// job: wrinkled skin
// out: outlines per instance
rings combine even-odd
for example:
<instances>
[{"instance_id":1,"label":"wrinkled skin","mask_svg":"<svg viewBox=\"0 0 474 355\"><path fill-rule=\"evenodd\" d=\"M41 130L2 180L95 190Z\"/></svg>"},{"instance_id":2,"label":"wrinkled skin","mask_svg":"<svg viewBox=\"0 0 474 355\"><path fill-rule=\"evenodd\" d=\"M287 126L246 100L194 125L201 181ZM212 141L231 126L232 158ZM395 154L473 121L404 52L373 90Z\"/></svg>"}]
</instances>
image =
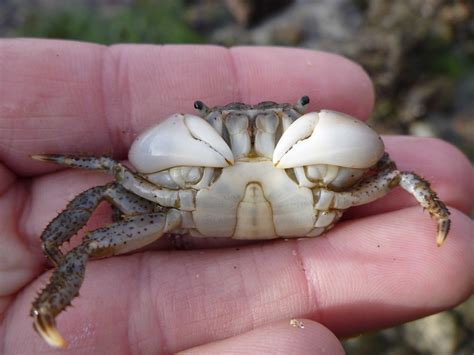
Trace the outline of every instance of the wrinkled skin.
<instances>
[{"instance_id":1,"label":"wrinkled skin","mask_svg":"<svg viewBox=\"0 0 474 355\"><path fill-rule=\"evenodd\" d=\"M75 312L65 312L57 320L70 344L70 350L78 352L173 352L183 350L207 352L236 351L304 351L325 348L330 353L342 352L335 336L345 336L400 323L454 306L471 295L474 289L473 222L464 214L473 208L474 179L472 166L455 148L438 140L401 137L384 137L387 150L402 170L415 170L427 178L451 210L452 226L449 238L441 249L432 242L436 227L408 195L398 190L376 203L355 209L325 237L305 240L279 241L232 247L194 239L183 242L190 249L214 246L219 249L188 251L146 251L127 256L90 262L81 295L74 303ZM0 42L0 214L2 229L0 241L0 353L54 352L33 331L28 313L35 292L46 282L48 266L40 250L39 236L43 228L73 196L89 187L105 183L105 177L91 172L58 170L55 166L31 162L29 154L52 151L111 155L118 159L123 158L135 134L161 117L190 106L196 97L216 102L276 100L293 101L304 93L314 98L310 110L326 108L342 111L363 119L368 117L373 103L371 83L358 66L342 58L323 53L291 49L191 47L116 46L108 49L94 45L59 41L8 40ZM86 228L91 229L105 222L107 211L102 209ZM306 317L304 330L290 326L289 319ZM165 248L176 242L164 238L155 249Z\"/></svg>"}]
</instances>

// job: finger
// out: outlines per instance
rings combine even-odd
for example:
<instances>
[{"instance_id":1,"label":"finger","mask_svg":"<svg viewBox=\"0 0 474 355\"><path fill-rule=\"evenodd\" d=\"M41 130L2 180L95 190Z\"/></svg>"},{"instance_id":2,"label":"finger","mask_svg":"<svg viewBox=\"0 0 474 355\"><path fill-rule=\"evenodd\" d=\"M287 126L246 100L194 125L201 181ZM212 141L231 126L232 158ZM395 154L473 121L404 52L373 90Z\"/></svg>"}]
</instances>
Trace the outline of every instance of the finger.
<instances>
[{"instance_id":1,"label":"finger","mask_svg":"<svg viewBox=\"0 0 474 355\"><path fill-rule=\"evenodd\" d=\"M369 79L360 67L341 57L325 53L277 48L238 48L230 50L218 47L182 46L116 46L111 48L85 43L61 41L22 39L24 40L0 40L0 127L0 159L18 174L32 174L58 169L54 165L34 163L28 156L35 153L58 152L123 155L135 134L143 128L171 113L185 110L198 97L213 105L237 101L257 102L261 100L293 101L306 93L314 98L312 107L327 107L349 112L360 117L367 116L372 106L373 93ZM12 226L12 236L28 235L38 243L38 236L48 221L42 219L43 224L32 227L20 222L18 232ZM27 208L30 203L52 218L65 205L45 208L45 201L32 198L24 203ZM62 192L50 187L43 196L49 201ZM26 244L24 250L30 257L16 259L19 264L23 260L38 260ZM30 209L26 208L18 216L27 222ZM356 88L361 97L355 98L352 92ZM27 192L28 183L18 188ZM12 262L7 271L12 275ZM338 75L330 76L337 69Z\"/></svg>"},{"instance_id":2,"label":"finger","mask_svg":"<svg viewBox=\"0 0 474 355\"><path fill-rule=\"evenodd\" d=\"M253 103L264 100L291 102L306 94L312 98L310 109L329 108L349 113L365 119L371 110L373 102L373 91L369 78L359 66L340 56L311 50L264 47L244 47L229 49L213 46L175 46L121 45L108 48L92 44L76 42L26 39L22 40L4 40L0 42L0 96L2 100L0 107L0 158L13 170L21 174L35 174L56 169L53 165L38 164L29 159L28 155L44 153L80 153L113 155L118 158L124 158L128 147L137 133L146 127L175 112L193 112L193 100L200 99L212 106L238 101Z\"/></svg>"},{"instance_id":3,"label":"finger","mask_svg":"<svg viewBox=\"0 0 474 355\"><path fill-rule=\"evenodd\" d=\"M274 242L251 247L210 251L142 253L89 263L80 297L74 301L74 308L58 317L58 327L74 349L86 350L98 344L97 352L127 349L138 344L162 351L173 352L236 335L278 320L299 317L309 318L322 323L340 337L404 322L451 307L467 298L474 291L474 246L472 236L473 221L452 209L453 227L449 238L441 248L435 247L435 226L417 207L403 210L345 222L322 238ZM33 334L28 311L35 293L45 281L43 277L19 296L8 314L9 327L4 334L5 349L19 349L27 353L35 349L47 349L41 339Z\"/></svg>"},{"instance_id":4,"label":"finger","mask_svg":"<svg viewBox=\"0 0 474 355\"><path fill-rule=\"evenodd\" d=\"M25 222L22 218L23 212L27 207L27 184L22 183L18 183L16 177L5 167L0 164L0 319L16 293L41 272L41 265L43 261L40 258L41 252L37 243L29 244L35 239L22 232L22 227ZM37 249L31 248L32 244Z\"/></svg>"},{"instance_id":5,"label":"finger","mask_svg":"<svg viewBox=\"0 0 474 355\"><path fill-rule=\"evenodd\" d=\"M336 336L323 326L310 320L293 320L300 323L292 325L290 321L286 320L263 327L223 340L214 342L204 345L182 351L180 354L273 354L344 354L344 350L341 345Z\"/></svg>"}]
</instances>

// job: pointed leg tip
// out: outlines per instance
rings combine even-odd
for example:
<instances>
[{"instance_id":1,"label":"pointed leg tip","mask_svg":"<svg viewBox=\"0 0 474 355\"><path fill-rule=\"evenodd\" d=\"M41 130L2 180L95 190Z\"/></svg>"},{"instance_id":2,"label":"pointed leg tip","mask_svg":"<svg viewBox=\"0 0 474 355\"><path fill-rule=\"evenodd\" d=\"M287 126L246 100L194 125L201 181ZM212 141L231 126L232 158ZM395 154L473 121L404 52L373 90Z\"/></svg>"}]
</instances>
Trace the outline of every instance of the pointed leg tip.
<instances>
[{"instance_id":1,"label":"pointed leg tip","mask_svg":"<svg viewBox=\"0 0 474 355\"><path fill-rule=\"evenodd\" d=\"M63 156L55 154L34 154L29 156L34 160L41 161L56 162L60 162L62 161L60 160L65 158L65 156Z\"/></svg>"},{"instance_id":2,"label":"pointed leg tip","mask_svg":"<svg viewBox=\"0 0 474 355\"><path fill-rule=\"evenodd\" d=\"M60 348L64 349L68 347L68 344L65 340L59 333L57 330L55 330L50 332L47 337L43 337L44 340L51 346L56 348Z\"/></svg>"},{"instance_id":3,"label":"pointed leg tip","mask_svg":"<svg viewBox=\"0 0 474 355\"><path fill-rule=\"evenodd\" d=\"M447 235L444 233L439 233L437 236L436 243L438 247L441 247L444 243L446 239Z\"/></svg>"},{"instance_id":4,"label":"pointed leg tip","mask_svg":"<svg viewBox=\"0 0 474 355\"><path fill-rule=\"evenodd\" d=\"M31 159L41 161L46 161L48 160L48 156L47 155L35 154L34 155L30 155Z\"/></svg>"},{"instance_id":5,"label":"pointed leg tip","mask_svg":"<svg viewBox=\"0 0 474 355\"><path fill-rule=\"evenodd\" d=\"M451 222L449 218L443 218L439 220L438 221L438 231L436 241L438 247L442 246L446 239L448 235L451 226Z\"/></svg>"},{"instance_id":6,"label":"pointed leg tip","mask_svg":"<svg viewBox=\"0 0 474 355\"><path fill-rule=\"evenodd\" d=\"M57 348L65 348L69 345L61 335L56 328L54 318L39 311L35 309L33 312L33 317L34 319L33 326L37 333L41 336L43 340L51 346Z\"/></svg>"}]
</instances>

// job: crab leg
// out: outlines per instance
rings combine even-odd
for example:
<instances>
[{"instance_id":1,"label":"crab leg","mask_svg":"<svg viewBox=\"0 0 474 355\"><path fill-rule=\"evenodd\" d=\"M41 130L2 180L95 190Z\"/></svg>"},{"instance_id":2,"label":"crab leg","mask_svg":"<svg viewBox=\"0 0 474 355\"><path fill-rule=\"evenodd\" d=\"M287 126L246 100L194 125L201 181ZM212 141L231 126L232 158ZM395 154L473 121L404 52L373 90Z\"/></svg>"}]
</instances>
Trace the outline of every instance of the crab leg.
<instances>
[{"instance_id":1,"label":"crab leg","mask_svg":"<svg viewBox=\"0 0 474 355\"><path fill-rule=\"evenodd\" d=\"M126 189L131 192L150 201L155 202L164 207L178 207L182 210L187 211L191 211L195 209L194 200L195 191L191 189L172 190L157 186L149 182L140 176L135 174L123 165L108 157L78 156L49 154L51 155L33 155L32 159L53 162L57 164L77 168L96 170L104 170L115 177L115 180Z\"/></svg>"},{"instance_id":2,"label":"crab leg","mask_svg":"<svg viewBox=\"0 0 474 355\"><path fill-rule=\"evenodd\" d=\"M398 185L414 196L424 209L427 209L431 216L437 220L438 224L437 245L441 246L445 240L449 231L451 222L449 218L450 212L444 203L439 199L437 195L430 187L430 183L414 173L408 172L401 172L400 171Z\"/></svg>"},{"instance_id":3,"label":"crab leg","mask_svg":"<svg viewBox=\"0 0 474 355\"><path fill-rule=\"evenodd\" d=\"M129 192L117 183L111 183L106 185L91 188L76 196L58 216L50 222L41 235L43 250L46 255L53 263L56 266L62 261L63 255L60 249L61 245L72 238L86 223L95 209L101 201L106 200L119 210L121 214L128 215L133 215L154 212L159 206L151 202Z\"/></svg>"},{"instance_id":4,"label":"crab leg","mask_svg":"<svg viewBox=\"0 0 474 355\"><path fill-rule=\"evenodd\" d=\"M342 209L346 209L350 207L366 204L382 197L395 187L400 186L414 197L424 209L427 209L430 214L437 222L437 237L436 241L438 246L442 245L446 238L450 228L449 210L432 189L427 181L414 173L410 172L402 172L396 169L395 164L385 155L379 163L376 168L381 170L376 174L365 178L350 190L343 192L335 192L321 188L318 193L318 200L315 206L316 209L321 210L329 208Z\"/></svg>"},{"instance_id":5,"label":"crab leg","mask_svg":"<svg viewBox=\"0 0 474 355\"><path fill-rule=\"evenodd\" d=\"M49 345L57 347L64 347L68 345L56 329L55 318L59 313L65 309L78 294L84 277L86 263L89 258L105 257L125 253L148 244L157 239L167 232L179 227L181 223L181 216L179 211L171 209L166 212L144 214L127 218L121 221L88 233L81 244L70 251L62 260L53 273L48 284L40 293L33 303L31 314L34 319L34 328Z\"/></svg>"}]
</instances>

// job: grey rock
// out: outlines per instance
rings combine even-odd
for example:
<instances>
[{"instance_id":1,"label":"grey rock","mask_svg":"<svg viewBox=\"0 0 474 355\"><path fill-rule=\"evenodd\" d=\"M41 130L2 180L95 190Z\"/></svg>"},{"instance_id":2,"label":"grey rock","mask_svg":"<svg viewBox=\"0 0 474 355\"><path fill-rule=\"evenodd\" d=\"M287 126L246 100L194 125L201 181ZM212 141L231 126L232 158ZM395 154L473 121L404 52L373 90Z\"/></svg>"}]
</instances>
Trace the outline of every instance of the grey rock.
<instances>
[{"instance_id":1,"label":"grey rock","mask_svg":"<svg viewBox=\"0 0 474 355\"><path fill-rule=\"evenodd\" d=\"M406 342L419 352L423 353L427 353L435 355L441 355L454 354L459 340L456 321L452 315L448 313L440 313L422 319L417 321L408 323L403 326L403 337Z\"/></svg>"}]
</instances>

